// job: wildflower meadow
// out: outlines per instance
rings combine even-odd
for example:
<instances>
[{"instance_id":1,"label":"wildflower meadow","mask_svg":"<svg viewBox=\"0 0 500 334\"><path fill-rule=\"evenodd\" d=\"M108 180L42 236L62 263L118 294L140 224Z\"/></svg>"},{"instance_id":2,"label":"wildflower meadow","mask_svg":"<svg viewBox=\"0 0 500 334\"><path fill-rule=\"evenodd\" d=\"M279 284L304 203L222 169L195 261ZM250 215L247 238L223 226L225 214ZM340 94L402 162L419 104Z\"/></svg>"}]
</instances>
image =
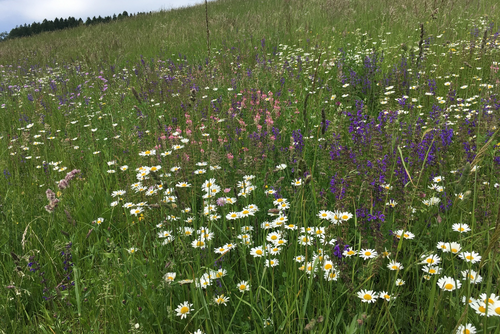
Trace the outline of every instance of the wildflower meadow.
<instances>
[{"instance_id":1,"label":"wildflower meadow","mask_svg":"<svg viewBox=\"0 0 500 334\"><path fill-rule=\"evenodd\" d=\"M0 251L0 333L411 333L500 333L500 134L500 18L496 1L288 1L225 1L87 27L81 27L0 43L0 170Z\"/></svg>"}]
</instances>

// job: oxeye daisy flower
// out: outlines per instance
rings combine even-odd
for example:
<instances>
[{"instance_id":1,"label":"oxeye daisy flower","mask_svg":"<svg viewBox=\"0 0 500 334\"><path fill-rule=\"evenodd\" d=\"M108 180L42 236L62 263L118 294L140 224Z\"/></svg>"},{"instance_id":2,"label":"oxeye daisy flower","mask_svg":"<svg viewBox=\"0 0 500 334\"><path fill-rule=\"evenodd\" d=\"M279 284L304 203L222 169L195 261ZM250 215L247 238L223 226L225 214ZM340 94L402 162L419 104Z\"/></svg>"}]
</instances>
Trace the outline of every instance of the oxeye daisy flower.
<instances>
[{"instance_id":1,"label":"oxeye daisy flower","mask_svg":"<svg viewBox=\"0 0 500 334\"><path fill-rule=\"evenodd\" d=\"M332 213L331 211L321 210L318 214L318 218L323 219L330 219L330 217Z\"/></svg>"},{"instance_id":2,"label":"oxeye daisy flower","mask_svg":"<svg viewBox=\"0 0 500 334\"><path fill-rule=\"evenodd\" d=\"M326 260L323 264L322 269L326 272L330 271L335 270L335 268L333 262L329 260Z\"/></svg>"},{"instance_id":3,"label":"oxeye daisy flower","mask_svg":"<svg viewBox=\"0 0 500 334\"><path fill-rule=\"evenodd\" d=\"M141 207L137 207L139 208L135 208L130 211L130 214L133 215L137 216L139 214L143 212L143 208Z\"/></svg>"},{"instance_id":4,"label":"oxeye daisy flower","mask_svg":"<svg viewBox=\"0 0 500 334\"><path fill-rule=\"evenodd\" d=\"M129 252L127 253L133 254L138 251L138 249L134 247L129 248L127 251Z\"/></svg>"},{"instance_id":5,"label":"oxeye daisy flower","mask_svg":"<svg viewBox=\"0 0 500 334\"><path fill-rule=\"evenodd\" d=\"M452 243L449 243L450 252L454 254L458 254L461 250L461 245L459 243L455 242L450 242Z\"/></svg>"},{"instance_id":6,"label":"oxeye daisy flower","mask_svg":"<svg viewBox=\"0 0 500 334\"><path fill-rule=\"evenodd\" d=\"M352 250L344 250L342 254L345 257L349 257L353 256L357 254L357 251L350 249Z\"/></svg>"},{"instance_id":7,"label":"oxeye daisy flower","mask_svg":"<svg viewBox=\"0 0 500 334\"><path fill-rule=\"evenodd\" d=\"M472 309L474 309L475 312L481 316L487 316L489 317L493 315L488 305L484 302L479 300L476 300L469 304Z\"/></svg>"},{"instance_id":8,"label":"oxeye daisy flower","mask_svg":"<svg viewBox=\"0 0 500 334\"><path fill-rule=\"evenodd\" d=\"M359 252L359 256L365 260L373 258L374 258L379 254L373 249L363 249Z\"/></svg>"},{"instance_id":9,"label":"oxeye daisy flower","mask_svg":"<svg viewBox=\"0 0 500 334\"><path fill-rule=\"evenodd\" d=\"M223 295L225 294L220 294L222 295L216 296L214 298L214 302L218 305L222 304L226 306L226 304L229 300L229 297L225 296Z\"/></svg>"},{"instance_id":10,"label":"oxeye daisy flower","mask_svg":"<svg viewBox=\"0 0 500 334\"><path fill-rule=\"evenodd\" d=\"M298 186L302 185L302 180L300 179L296 179L290 184L294 186Z\"/></svg>"},{"instance_id":11,"label":"oxeye daisy flower","mask_svg":"<svg viewBox=\"0 0 500 334\"><path fill-rule=\"evenodd\" d=\"M391 207L394 208L398 203L395 201L391 199L390 201L386 203L386 205Z\"/></svg>"},{"instance_id":12,"label":"oxeye daisy flower","mask_svg":"<svg viewBox=\"0 0 500 334\"><path fill-rule=\"evenodd\" d=\"M305 235L300 235L298 239L299 244L304 245L302 246L308 245L312 245L312 240L309 236Z\"/></svg>"},{"instance_id":13,"label":"oxeye daisy flower","mask_svg":"<svg viewBox=\"0 0 500 334\"><path fill-rule=\"evenodd\" d=\"M369 303L375 303L377 298L377 296L374 292L373 290L362 290L358 292L357 295L361 300L362 302Z\"/></svg>"},{"instance_id":14,"label":"oxeye daisy flower","mask_svg":"<svg viewBox=\"0 0 500 334\"><path fill-rule=\"evenodd\" d=\"M353 216L354 215L348 212L343 212L340 214L340 218L342 221L346 221L352 218Z\"/></svg>"},{"instance_id":15,"label":"oxeye daisy flower","mask_svg":"<svg viewBox=\"0 0 500 334\"><path fill-rule=\"evenodd\" d=\"M453 278L446 276L442 277L437 281L437 284L442 290L447 291L452 291L461 287L461 282L459 281L457 281Z\"/></svg>"},{"instance_id":16,"label":"oxeye daisy flower","mask_svg":"<svg viewBox=\"0 0 500 334\"><path fill-rule=\"evenodd\" d=\"M463 280L468 281L466 280L470 280L470 283L475 284L482 282L482 278L476 271L472 270L461 271L462 277L463 275Z\"/></svg>"},{"instance_id":17,"label":"oxeye daisy flower","mask_svg":"<svg viewBox=\"0 0 500 334\"><path fill-rule=\"evenodd\" d=\"M380 292L378 296L381 299L385 299L383 300L389 301L394 299L397 297L391 296L385 291L381 291L383 292Z\"/></svg>"},{"instance_id":18,"label":"oxeye daisy flower","mask_svg":"<svg viewBox=\"0 0 500 334\"><path fill-rule=\"evenodd\" d=\"M191 244L193 248L204 248L206 244L205 241L200 238L201 239L194 240Z\"/></svg>"},{"instance_id":19,"label":"oxeye daisy flower","mask_svg":"<svg viewBox=\"0 0 500 334\"><path fill-rule=\"evenodd\" d=\"M396 271L399 270L401 270L405 267L402 264L394 260L391 260L387 266L390 270Z\"/></svg>"},{"instance_id":20,"label":"oxeye daisy flower","mask_svg":"<svg viewBox=\"0 0 500 334\"><path fill-rule=\"evenodd\" d=\"M156 154L156 150L152 149L154 150L150 150L144 151L139 153L140 156L151 156Z\"/></svg>"},{"instance_id":21,"label":"oxeye daisy flower","mask_svg":"<svg viewBox=\"0 0 500 334\"><path fill-rule=\"evenodd\" d=\"M474 334L476 333L476 329L473 325L468 323L469 324L463 325L459 325L459 327L457 329L456 334Z\"/></svg>"},{"instance_id":22,"label":"oxeye daisy flower","mask_svg":"<svg viewBox=\"0 0 500 334\"><path fill-rule=\"evenodd\" d=\"M166 273L163 277L165 282L169 283L174 281L176 276L176 273L174 272L170 272Z\"/></svg>"},{"instance_id":23,"label":"oxeye daisy flower","mask_svg":"<svg viewBox=\"0 0 500 334\"><path fill-rule=\"evenodd\" d=\"M301 255L299 255L295 257L294 260L295 261L299 263L301 263L305 261L305 257Z\"/></svg>"},{"instance_id":24,"label":"oxeye daisy flower","mask_svg":"<svg viewBox=\"0 0 500 334\"><path fill-rule=\"evenodd\" d=\"M179 305L178 306L175 310L177 313L176 315L181 317L181 319L183 319L187 317L187 315L189 315L191 311L193 311L195 310L190 308L194 305L192 304L190 304L187 300Z\"/></svg>"},{"instance_id":25,"label":"oxeye daisy flower","mask_svg":"<svg viewBox=\"0 0 500 334\"><path fill-rule=\"evenodd\" d=\"M422 271L431 275L436 275L441 273L442 272L442 268L435 266L431 266L427 265L422 268Z\"/></svg>"},{"instance_id":26,"label":"oxeye daisy flower","mask_svg":"<svg viewBox=\"0 0 500 334\"><path fill-rule=\"evenodd\" d=\"M274 267L278 265L279 264L279 260L275 258L274 259L266 260L265 265L267 267Z\"/></svg>"},{"instance_id":27,"label":"oxeye daisy flower","mask_svg":"<svg viewBox=\"0 0 500 334\"><path fill-rule=\"evenodd\" d=\"M401 279L396 279L395 285L398 286L403 286L405 283L405 281Z\"/></svg>"},{"instance_id":28,"label":"oxeye daisy flower","mask_svg":"<svg viewBox=\"0 0 500 334\"><path fill-rule=\"evenodd\" d=\"M262 246L258 246L251 249L250 254L251 255L254 257L261 257L265 255L264 248Z\"/></svg>"},{"instance_id":29,"label":"oxeye daisy flower","mask_svg":"<svg viewBox=\"0 0 500 334\"><path fill-rule=\"evenodd\" d=\"M278 165L275 167L277 171L278 170L283 170L287 168L287 165L285 164L281 164L279 165Z\"/></svg>"},{"instance_id":30,"label":"oxeye daisy flower","mask_svg":"<svg viewBox=\"0 0 500 334\"><path fill-rule=\"evenodd\" d=\"M421 264L432 265L436 265L440 263L441 262L441 258L437 255L433 254L429 255L425 255L425 254L421 257L422 261Z\"/></svg>"},{"instance_id":31,"label":"oxeye daisy flower","mask_svg":"<svg viewBox=\"0 0 500 334\"><path fill-rule=\"evenodd\" d=\"M459 257L465 261L468 262L475 263L481 261L481 256L477 253L473 251L471 252L463 252L459 254Z\"/></svg>"},{"instance_id":32,"label":"oxeye daisy flower","mask_svg":"<svg viewBox=\"0 0 500 334\"><path fill-rule=\"evenodd\" d=\"M461 233L465 233L471 231L470 227L466 224L462 223L461 224L457 223L452 225L452 230Z\"/></svg>"},{"instance_id":33,"label":"oxeye daisy flower","mask_svg":"<svg viewBox=\"0 0 500 334\"><path fill-rule=\"evenodd\" d=\"M242 282L238 283L236 287L237 287L238 291L243 292L248 291L250 290L250 286L248 282L246 281L240 281Z\"/></svg>"},{"instance_id":34,"label":"oxeye daisy flower","mask_svg":"<svg viewBox=\"0 0 500 334\"><path fill-rule=\"evenodd\" d=\"M325 271L324 276L325 280L330 281L337 281L338 277L338 273L336 269L332 269L332 270Z\"/></svg>"}]
</instances>

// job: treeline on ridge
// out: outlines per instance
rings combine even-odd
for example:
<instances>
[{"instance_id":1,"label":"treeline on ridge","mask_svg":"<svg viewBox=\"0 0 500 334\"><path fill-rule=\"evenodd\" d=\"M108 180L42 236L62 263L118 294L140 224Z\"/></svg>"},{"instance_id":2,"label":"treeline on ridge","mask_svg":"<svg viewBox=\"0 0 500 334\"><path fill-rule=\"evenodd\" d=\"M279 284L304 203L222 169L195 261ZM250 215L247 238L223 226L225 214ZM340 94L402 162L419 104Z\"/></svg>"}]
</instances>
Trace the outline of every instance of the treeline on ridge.
<instances>
[{"instance_id":1,"label":"treeline on ridge","mask_svg":"<svg viewBox=\"0 0 500 334\"><path fill-rule=\"evenodd\" d=\"M134 15L135 14L129 14L126 10L122 13L117 15L102 17L101 16L90 18L89 16L85 22L81 18L77 19L73 17L63 18L56 18L54 21L45 19L41 23L35 22L31 24L25 24L12 29L9 33L5 32L0 33L0 42L11 39L36 35L45 32L60 30L68 28L73 28L83 24L87 26L95 24L106 23L122 19L126 17L130 17L149 14L152 13L140 12Z\"/></svg>"}]
</instances>

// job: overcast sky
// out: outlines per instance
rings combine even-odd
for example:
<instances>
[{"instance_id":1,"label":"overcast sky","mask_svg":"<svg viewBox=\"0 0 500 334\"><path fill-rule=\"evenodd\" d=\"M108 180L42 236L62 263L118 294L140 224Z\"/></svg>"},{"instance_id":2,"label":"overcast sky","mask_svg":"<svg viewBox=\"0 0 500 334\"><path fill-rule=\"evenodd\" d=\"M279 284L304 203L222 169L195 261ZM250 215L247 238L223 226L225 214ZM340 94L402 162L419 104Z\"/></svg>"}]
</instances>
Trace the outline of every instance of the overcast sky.
<instances>
[{"instance_id":1,"label":"overcast sky","mask_svg":"<svg viewBox=\"0 0 500 334\"><path fill-rule=\"evenodd\" d=\"M204 3L204 0L0 0L0 32L9 31L19 25L30 24L34 22L41 22L45 19L53 20L56 18L65 18L72 16L77 19L81 18L84 22L87 17L110 16L126 11L130 14L140 12L158 11L162 9L166 10L174 8L189 6L200 3Z\"/></svg>"}]
</instances>

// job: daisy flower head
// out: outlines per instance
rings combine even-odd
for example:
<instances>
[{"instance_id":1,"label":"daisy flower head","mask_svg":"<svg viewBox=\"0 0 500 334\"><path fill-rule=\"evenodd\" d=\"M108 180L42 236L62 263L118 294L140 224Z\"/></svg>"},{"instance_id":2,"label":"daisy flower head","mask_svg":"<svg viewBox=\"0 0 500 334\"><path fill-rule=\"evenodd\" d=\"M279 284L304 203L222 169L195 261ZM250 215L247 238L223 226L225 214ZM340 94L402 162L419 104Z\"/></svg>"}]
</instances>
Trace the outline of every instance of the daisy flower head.
<instances>
[{"instance_id":1,"label":"daisy flower head","mask_svg":"<svg viewBox=\"0 0 500 334\"><path fill-rule=\"evenodd\" d=\"M357 251L351 249L347 249L343 251L342 255L345 257L349 257L353 256L357 254Z\"/></svg>"},{"instance_id":2,"label":"daisy flower head","mask_svg":"<svg viewBox=\"0 0 500 334\"><path fill-rule=\"evenodd\" d=\"M291 185L296 186L301 186L302 184L302 180L300 179L295 179L291 184Z\"/></svg>"},{"instance_id":3,"label":"daisy flower head","mask_svg":"<svg viewBox=\"0 0 500 334\"><path fill-rule=\"evenodd\" d=\"M285 164L279 164L281 165L277 165L276 168L275 166L276 170L281 170L279 171L284 170L287 168L287 165Z\"/></svg>"},{"instance_id":4,"label":"daisy flower head","mask_svg":"<svg viewBox=\"0 0 500 334\"><path fill-rule=\"evenodd\" d=\"M299 244L300 244L304 246L308 245L312 245L312 240L309 236L305 235L300 235L298 239Z\"/></svg>"},{"instance_id":5,"label":"daisy flower head","mask_svg":"<svg viewBox=\"0 0 500 334\"><path fill-rule=\"evenodd\" d=\"M338 279L338 271L335 269L331 270L325 271L324 276L325 280L330 281L337 281Z\"/></svg>"},{"instance_id":6,"label":"daisy flower head","mask_svg":"<svg viewBox=\"0 0 500 334\"><path fill-rule=\"evenodd\" d=\"M264 248L262 246L258 246L251 249L250 254L251 255L254 257L261 257L265 255Z\"/></svg>"},{"instance_id":7,"label":"daisy flower head","mask_svg":"<svg viewBox=\"0 0 500 334\"><path fill-rule=\"evenodd\" d=\"M348 212L343 212L340 214L340 218L342 221L346 221L352 218L353 216L354 215Z\"/></svg>"},{"instance_id":8,"label":"daisy flower head","mask_svg":"<svg viewBox=\"0 0 500 334\"><path fill-rule=\"evenodd\" d=\"M401 279L396 279L395 285L398 286L403 286L405 283L405 281Z\"/></svg>"},{"instance_id":9,"label":"daisy flower head","mask_svg":"<svg viewBox=\"0 0 500 334\"><path fill-rule=\"evenodd\" d=\"M389 301L393 300L397 297L391 296L385 291L381 291L383 292L380 292L378 296L381 299L385 299L383 300Z\"/></svg>"},{"instance_id":10,"label":"daisy flower head","mask_svg":"<svg viewBox=\"0 0 500 334\"><path fill-rule=\"evenodd\" d=\"M240 281L242 282L238 283L236 287L237 287L238 291L243 292L248 291L250 290L250 286L248 282L246 281Z\"/></svg>"},{"instance_id":11,"label":"daisy flower head","mask_svg":"<svg viewBox=\"0 0 500 334\"><path fill-rule=\"evenodd\" d=\"M466 224L462 223L457 223L452 225L452 230L461 233L465 233L471 231L470 227Z\"/></svg>"},{"instance_id":12,"label":"daisy flower head","mask_svg":"<svg viewBox=\"0 0 500 334\"><path fill-rule=\"evenodd\" d=\"M378 256L378 253L373 249L363 249L359 252L359 256L365 260L374 258Z\"/></svg>"},{"instance_id":13,"label":"daisy flower head","mask_svg":"<svg viewBox=\"0 0 500 334\"><path fill-rule=\"evenodd\" d=\"M449 245L450 252L454 254L458 254L461 250L461 245L459 243L455 242L450 242Z\"/></svg>"},{"instance_id":14,"label":"daisy flower head","mask_svg":"<svg viewBox=\"0 0 500 334\"><path fill-rule=\"evenodd\" d=\"M472 334L476 333L476 329L472 324L468 323L464 325L459 325L459 327L457 329L456 334Z\"/></svg>"},{"instance_id":15,"label":"daisy flower head","mask_svg":"<svg viewBox=\"0 0 500 334\"><path fill-rule=\"evenodd\" d=\"M191 311L193 311L195 310L190 308L194 305L192 304L190 304L187 300L179 305L178 306L175 310L177 313L176 315L181 317L181 319L183 319L187 317L187 315L189 315Z\"/></svg>"},{"instance_id":16,"label":"daisy flower head","mask_svg":"<svg viewBox=\"0 0 500 334\"><path fill-rule=\"evenodd\" d=\"M389 269L395 271L404 269L404 266L400 263L394 260L391 260L387 266Z\"/></svg>"},{"instance_id":17,"label":"daisy flower head","mask_svg":"<svg viewBox=\"0 0 500 334\"><path fill-rule=\"evenodd\" d=\"M475 271L471 269L471 270L462 271L461 273L463 277L463 280L468 281L466 280L470 280L470 283L475 284L482 282L482 277Z\"/></svg>"},{"instance_id":18,"label":"daisy flower head","mask_svg":"<svg viewBox=\"0 0 500 334\"><path fill-rule=\"evenodd\" d=\"M279 264L279 260L275 258L274 259L266 260L265 265L267 267L274 267L278 265Z\"/></svg>"},{"instance_id":19,"label":"daisy flower head","mask_svg":"<svg viewBox=\"0 0 500 334\"><path fill-rule=\"evenodd\" d=\"M437 275L441 273L443 269L437 266L431 266L427 265L423 267L422 270L424 272L431 275Z\"/></svg>"},{"instance_id":20,"label":"daisy flower head","mask_svg":"<svg viewBox=\"0 0 500 334\"><path fill-rule=\"evenodd\" d=\"M461 287L461 283L460 281L456 281L454 278L446 276L442 276L437 282L438 287L445 291L452 291Z\"/></svg>"},{"instance_id":21,"label":"daisy flower head","mask_svg":"<svg viewBox=\"0 0 500 334\"><path fill-rule=\"evenodd\" d=\"M133 254L137 252L138 250L137 248L133 247L132 247L127 250L129 254Z\"/></svg>"},{"instance_id":22,"label":"daisy flower head","mask_svg":"<svg viewBox=\"0 0 500 334\"><path fill-rule=\"evenodd\" d=\"M493 315L491 311L489 305L484 302L480 300L474 300L473 302L469 304L470 306L478 315L483 316L487 316L489 317Z\"/></svg>"},{"instance_id":23,"label":"daisy flower head","mask_svg":"<svg viewBox=\"0 0 500 334\"><path fill-rule=\"evenodd\" d=\"M386 205L391 207L394 208L398 203L395 201L391 199L390 201L386 203Z\"/></svg>"},{"instance_id":24,"label":"daisy flower head","mask_svg":"<svg viewBox=\"0 0 500 334\"><path fill-rule=\"evenodd\" d=\"M176 187L191 187L191 184L190 184L186 182L180 182L176 184Z\"/></svg>"},{"instance_id":25,"label":"daisy flower head","mask_svg":"<svg viewBox=\"0 0 500 334\"><path fill-rule=\"evenodd\" d=\"M170 272L166 273L163 277L165 282L169 283L174 281L176 276L176 273L174 272Z\"/></svg>"},{"instance_id":26,"label":"daisy flower head","mask_svg":"<svg viewBox=\"0 0 500 334\"><path fill-rule=\"evenodd\" d=\"M332 214L332 212L330 211L325 210L321 210L318 214L318 218L321 219L328 219L326 220L330 219L330 218Z\"/></svg>"},{"instance_id":27,"label":"daisy flower head","mask_svg":"<svg viewBox=\"0 0 500 334\"><path fill-rule=\"evenodd\" d=\"M376 292L375 294L373 290L362 290L357 293L358 298L360 298L362 302L367 303L375 303L377 298Z\"/></svg>"},{"instance_id":28,"label":"daisy flower head","mask_svg":"<svg viewBox=\"0 0 500 334\"><path fill-rule=\"evenodd\" d=\"M132 209L130 212L131 215L135 215L136 216L141 213L143 212L143 208L142 207L139 207Z\"/></svg>"},{"instance_id":29,"label":"daisy flower head","mask_svg":"<svg viewBox=\"0 0 500 334\"><path fill-rule=\"evenodd\" d=\"M489 296L485 293L481 293L478 300L480 300L485 303L487 303L490 305L492 305L497 302L500 302L500 298L494 294L492 292Z\"/></svg>"},{"instance_id":30,"label":"daisy flower head","mask_svg":"<svg viewBox=\"0 0 500 334\"><path fill-rule=\"evenodd\" d=\"M335 268L333 262L329 260L325 260L327 261L324 261L322 268L325 272L327 272L335 270Z\"/></svg>"},{"instance_id":31,"label":"daisy flower head","mask_svg":"<svg viewBox=\"0 0 500 334\"><path fill-rule=\"evenodd\" d=\"M437 255L434 254L426 255L425 254L421 256L422 262L421 260L421 264L432 265L436 265L440 263L441 262L441 258Z\"/></svg>"},{"instance_id":32,"label":"daisy flower head","mask_svg":"<svg viewBox=\"0 0 500 334\"><path fill-rule=\"evenodd\" d=\"M465 261L468 262L475 263L481 261L481 256L477 253L473 251L471 252L463 252L459 254L459 257Z\"/></svg>"},{"instance_id":33,"label":"daisy flower head","mask_svg":"<svg viewBox=\"0 0 500 334\"><path fill-rule=\"evenodd\" d=\"M223 294L219 295L214 297L214 302L218 305L224 304L222 305L226 306L228 304L225 304L229 301L229 297L225 296Z\"/></svg>"},{"instance_id":34,"label":"daisy flower head","mask_svg":"<svg viewBox=\"0 0 500 334\"><path fill-rule=\"evenodd\" d=\"M156 150L152 149L154 150L150 150L144 151L139 153L140 156L152 156L156 154Z\"/></svg>"}]
</instances>

